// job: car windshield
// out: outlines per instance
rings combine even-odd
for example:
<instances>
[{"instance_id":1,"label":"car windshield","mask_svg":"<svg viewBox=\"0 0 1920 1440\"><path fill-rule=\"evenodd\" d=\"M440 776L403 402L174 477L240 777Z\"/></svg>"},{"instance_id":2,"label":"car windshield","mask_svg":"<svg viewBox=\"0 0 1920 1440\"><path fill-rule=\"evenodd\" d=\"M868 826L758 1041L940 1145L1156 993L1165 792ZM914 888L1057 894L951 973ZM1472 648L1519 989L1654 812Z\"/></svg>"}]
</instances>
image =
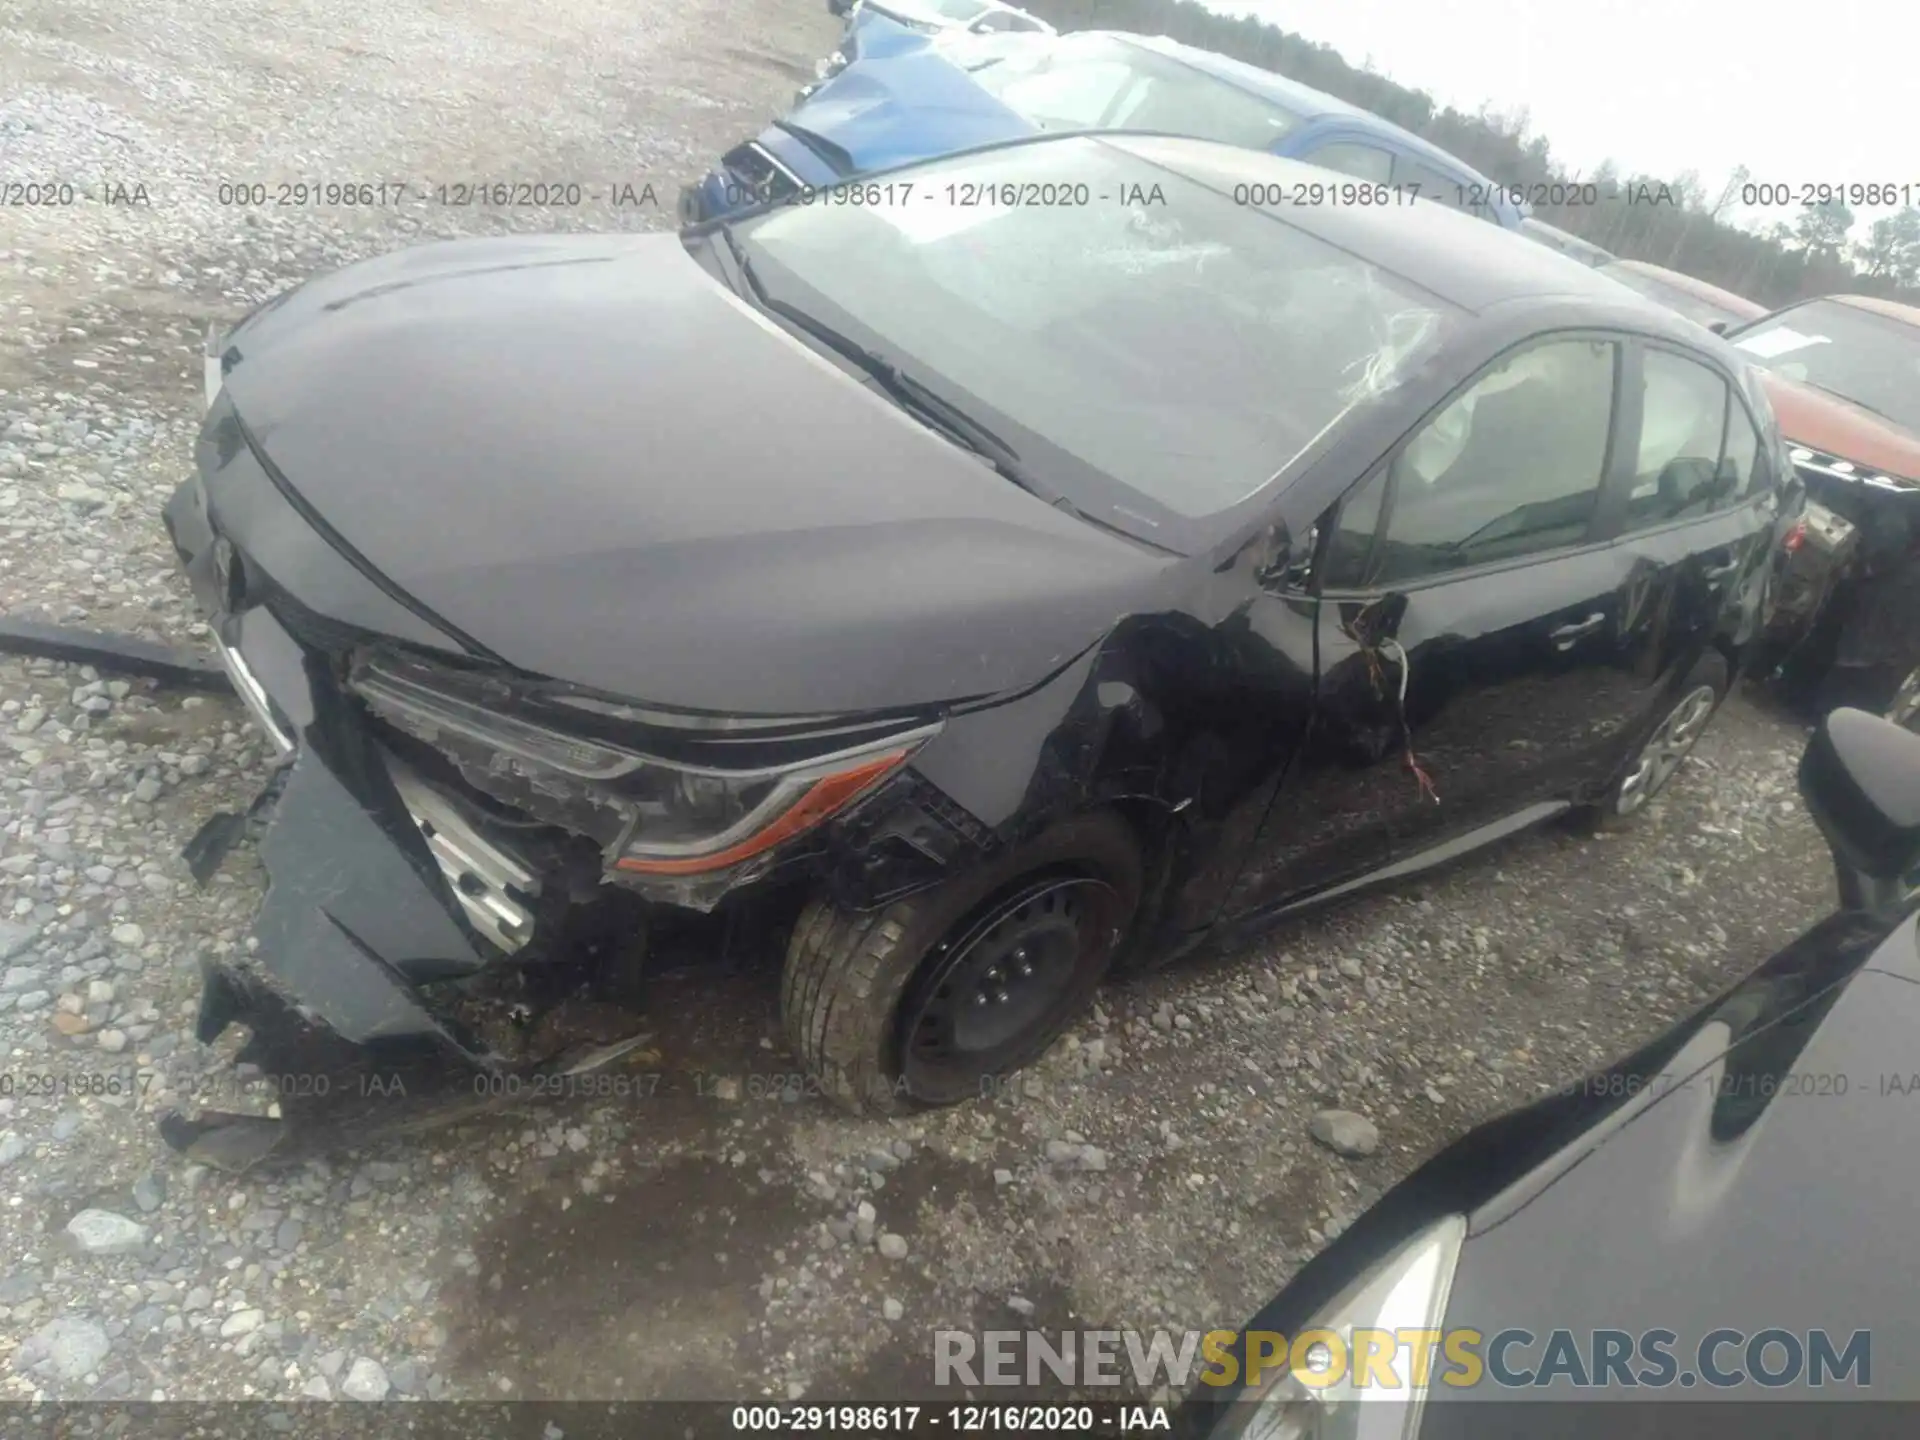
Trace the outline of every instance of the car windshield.
<instances>
[{"instance_id":1,"label":"car windshield","mask_svg":"<svg viewBox=\"0 0 1920 1440\"><path fill-rule=\"evenodd\" d=\"M1644 296L1702 325L1723 321L1736 322L1742 318L1736 311L1725 308L1680 287L1671 285L1637 270L1616 266L1608 266L1603 269L1604 274Z\"/></svg>"},{"instance_id":2,"label":"car windshield","mask_svg":"<svg viewBox=\"0 0 1920 1440\"><path fill-rule=\"evenodd\" d=\"M1804 382L1854 401L1910 429L1920 431L1920 327L1854 306L1827 299L1795 306L1740 332L1734 342L1753 363L1793 380Z\"/></svg>"},{"instance_id":3,"label":"car windshield","mask_svg":"<svg viewBox=\"0 0 1920 1440\"><path fill-rule=\"evenodd\" d=\"M877 203L786 206L740 226L737 237L766 293L852 336L999 432L1036 473L1079 508L1166 544L1261 489L1350 408L1390 385L1459 313L1439 298L1286 222L1089 136L950 159L864 185Z\"/></svg>"},{"instance_id":4,"label":"car windshield","mask_svg":"<svg viewBox=\"0 0 1920 1440\"><path fill-rule=\"evenodd\" d=\"M1292 111L1146 47L1101 35L1065 36L1002 53L970 69L975 83L1040 130L1118 129L1169 132L1266 150L1300 123Z\"/></svg>"}]
</instances>

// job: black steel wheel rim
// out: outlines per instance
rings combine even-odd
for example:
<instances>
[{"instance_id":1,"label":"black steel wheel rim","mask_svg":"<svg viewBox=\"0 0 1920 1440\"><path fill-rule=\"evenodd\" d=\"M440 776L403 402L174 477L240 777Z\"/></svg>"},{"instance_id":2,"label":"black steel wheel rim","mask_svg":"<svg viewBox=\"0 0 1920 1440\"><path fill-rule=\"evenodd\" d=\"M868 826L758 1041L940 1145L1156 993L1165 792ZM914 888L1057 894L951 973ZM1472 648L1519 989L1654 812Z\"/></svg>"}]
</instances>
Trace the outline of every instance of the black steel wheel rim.
<instances>
[{"instance_id":1,"label":"black steel wheel rim","mask_svg":"<svg viewBox=\"0 0 1920 1440\"><path fill-rule=\"evenodd\" d=\"M933 950L928 971L901 1007L901 1070L914 1092L942 1096L962 1085L1026 1063L1070 1017L1104 969L1115 940L1119 896L1108 884L1088 877L1063 876L1037 881L987 905Z\"/></svg>"}]
</instances>

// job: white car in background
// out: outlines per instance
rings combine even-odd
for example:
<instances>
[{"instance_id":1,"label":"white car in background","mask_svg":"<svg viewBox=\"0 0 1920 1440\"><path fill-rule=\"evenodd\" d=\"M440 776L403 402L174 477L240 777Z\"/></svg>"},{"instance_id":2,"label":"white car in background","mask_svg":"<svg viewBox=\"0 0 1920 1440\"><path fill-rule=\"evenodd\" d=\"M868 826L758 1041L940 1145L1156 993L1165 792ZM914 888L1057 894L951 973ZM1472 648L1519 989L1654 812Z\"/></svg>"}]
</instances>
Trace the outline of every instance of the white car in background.
<instances>
[{"instance_id":1,"label":"white car in background","mask_svg":"<svg viewBox=\"0 0 1920 1440\"><path fill-rule=\"evenodd\" d=\"M962 29L980 33L1057 33L1051 24L1000 0L828 0L828 10L851 21L861 12L877 13L905 27L928 33Z\"/></svg>"},{"instance_id":2,"label":"white car in background","mask_svg":"<svg viewBox=\"0 0 1920 1440\"><path fill-rule=\"evenodd\" d=\"M826 0L830 11L845 18L846 26L839 45L833 53L815 64L815 79L795 92L796 107L863 53L863 39L868 49L923 43L922 36L942 39L972 35L1052 37L1058 33L1051 24L1000 0Z\"/></svg>"}]
</instances>

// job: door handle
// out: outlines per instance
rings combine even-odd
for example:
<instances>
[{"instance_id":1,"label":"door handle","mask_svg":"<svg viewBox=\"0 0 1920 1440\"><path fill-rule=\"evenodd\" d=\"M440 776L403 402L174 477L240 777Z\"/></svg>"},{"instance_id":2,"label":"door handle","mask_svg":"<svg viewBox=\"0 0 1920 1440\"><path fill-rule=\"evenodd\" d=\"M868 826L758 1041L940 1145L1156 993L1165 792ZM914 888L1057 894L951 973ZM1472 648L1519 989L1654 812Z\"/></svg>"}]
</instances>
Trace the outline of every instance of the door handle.
<instances>
[{"instance_id":1,"label":"door handle","mask_svg":"<svg viewBox=\"0 0 1920 1440\"><path fill-rule=\"evenodd\" d=\"M1600 629L1607 622L1604 613L1595 612L1582 621L1559 627L1549 633L1549 638L1557 650L1567 650L1579 639Z\"/></svg>"},{"instance_id":2,"label":"door handle","mask_svg":"<svg viewBox=\"0 0 1920 1440\"><path fill-rule=\"evenodd\" d=\"M1703 579L1711 586L1729 579L1741 569L1740 561L1736 560L1722 565L1707 568L1702 573Z\"/></svg>"}]
</instances>

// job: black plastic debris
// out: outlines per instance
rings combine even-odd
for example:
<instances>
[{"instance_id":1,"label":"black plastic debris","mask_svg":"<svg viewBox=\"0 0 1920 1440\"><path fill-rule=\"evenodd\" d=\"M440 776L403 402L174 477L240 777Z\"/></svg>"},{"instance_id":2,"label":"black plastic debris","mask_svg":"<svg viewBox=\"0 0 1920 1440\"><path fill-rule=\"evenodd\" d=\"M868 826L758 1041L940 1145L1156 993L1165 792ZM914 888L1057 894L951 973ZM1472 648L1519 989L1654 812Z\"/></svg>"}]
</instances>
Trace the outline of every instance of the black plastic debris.
<instances>
[{"instance_id":1,"label":"black plastic debris","mask_svg":"<svg viewBox=\"0 0 1920 1440\"><path fill-rule=\"evenodd\" d=\"M0 616L0 652L92 665L104 670L150 677L167 684L206 690L229 690L232 685L222 664L209 655L124 634L71 627Z\"/></svg>"}]
</instances>

